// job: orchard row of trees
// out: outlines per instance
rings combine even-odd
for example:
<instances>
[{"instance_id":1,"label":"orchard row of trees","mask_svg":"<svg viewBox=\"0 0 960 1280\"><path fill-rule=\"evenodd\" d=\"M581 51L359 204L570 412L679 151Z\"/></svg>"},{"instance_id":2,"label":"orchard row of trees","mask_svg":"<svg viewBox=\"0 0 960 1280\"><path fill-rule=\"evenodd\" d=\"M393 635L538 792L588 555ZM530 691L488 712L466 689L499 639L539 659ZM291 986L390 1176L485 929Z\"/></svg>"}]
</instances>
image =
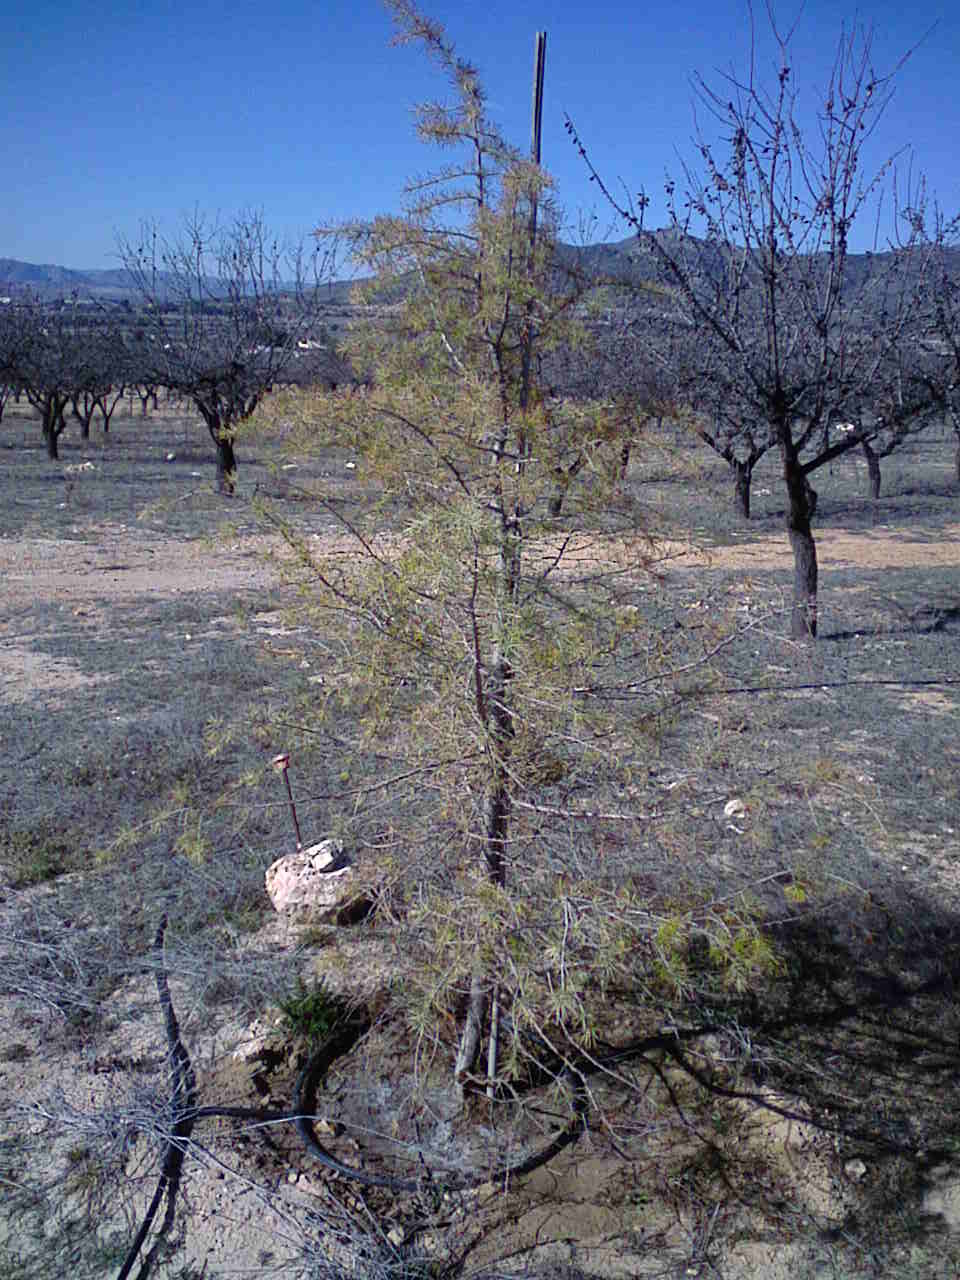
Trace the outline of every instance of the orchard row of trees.
<instances>
[{"instance_id":1,"label":"orchard row of trees","mask_svg":"<svg viewBox=\"0 0 960 1280\"><path fill-rule=\"evenodd\" d=\"M52 460L58 458L59 440L71 415L80 422L83 437L88 438L94 413L99 410L106 433L115 410L126 391L136 386L148 394L157 388L150 381L150 371L133 338L112 314L98 323L77 316L75 306L47 306L29 297L5 305L0 312L0 417L10 397L25 397L39 414L48 455Z\"/></svg>"},{"instance_id":2,"label":"orchard row of trees","mask_svg":"<svg viewBox=\"0 0 960 1280\"><path fill-rule=\"evenodd\" d=\"M960 481L960 359L958 220L945 217L920 181L904 187L892 157L870 171L865 156L891 97L896 73L881 75L874 70L868 33L843 33L811 126L804 124L791 45L768 10L780 64L771 87L752 64L741 80L731 74L716 86L694 81L706 118L719 123L720 141L698 136L699 160L664 185L670 224L654 233L643 224L650 197L642 190L634 202L617 198L591 161L586 143L568 118L567 130L605 199L634 235L637 255L663 291L656 302L625 309L621 337L631 357L645 361L666 401L689 407L694 432L731 465L741 514L749 516L751 476L757 463L770 449L779 452L788 511L787 529L795 560L794 635L813 637L817 626L817 559L812 524L818 498L810 480L821 467L856 448L866 457L874 497L880 496L880 460L935 421L950 421L958 435L957 476ZM879 225L884 196L896 215L889 238L870 253L854 254L850 243Z\"/></svg>"},{"instance_id":3,"label":"orchard row of trees","mask_svg":"<svg viewBox=\"0 0 960 1280\"><path fill-rule=\"evenodd\" d=\"M251 415L269 389L288 374L301 341L316 332L323 298L324 258L319 248L308 254L273 243L259 214L246 214L227 227L211 226L198 216L187 222L181 235L169 241L147 226L136 242L122 241L121 258L139 294L139 306L132 314L116 309L93 312L68 303L52 306L26 296L0 307L0 417L10 395L23 395L38 412L49 458L58 458L59 440L71 416L79 420L84 439L97 410L107 433L113 413L128 388L138 387L145 402L160 386L196 407L216 448L218 489L232 494L236 475L235 436L238 425Z\"/></svg>"},{"instance_id":4,"label":"orchard row of trees","mask_svg":"<svg viewBox=\"0 0 960 1280\"><path fill-rule=\"evenodd\" d=\"M736 992L760 993L778 965L751 900L712 895L702 857L671 831L640 849L657 816L644 787L651 756L650 710L684 707L737 625L722 614L657 624L646 595L651 553L640 504L622 480L644 414L684 420L750 476L755 450L779 450L797 569L793 631L806 640L817 633L813 473L844 451L901 439L951 409L960 361L948 252L953 228L912 202L903 245L855 280L849 234L886 177L862 178L862 148L885 92L857 41L841 42L812 151L795 114L788 41L772 96L751 79L710 99L721 118L732 122L729 156L702 145L703 173L689 172L666 233L647 234L639 208L621 208L652 271L589 271L562 247L563 222L547 174L492 122L478 72L411 0L389 0L399 40L419 46L441 70L452 101L420 108L417 130L448 162L410 184L402 211L321 234L322 255L298 275L304 307L291 319L277 299L290 278L257 230L219 247L197 226L181 245L162 245L151 232L123 254L148 304L143 339L165 384L191 396L217 445L222 483L231 484L234 432L279 372L325 266L347 244L370 300L396 299L353 326L343 353L368 385L271 403L300 455L336 442L362 456L369 486L349 508L316 494L345 536L327 545L264 509L297 554L283 562L301 588L292 609L340 673L336 682L313 684L302 732L321 736L344 767L336 824L376 854L385 913L399 941L390 961L416 1043L448 1054L450 1086L461 1098L479 1087L505 1108L535 1082L553 1079L572 1096L569 1135L580 1132L596 1074L644 1106L652 1072L623 1070L629 1048L604 1012L619 1005L655 1029L642 1052L714 1037ZM197 1110L168 990L163 996L174 1070L170 1097L150 1121L165 1153L155 1198L120 1273L131 1274L163 1193L170 1207L137 1274L146 1277L173 1218L180 1172ZM216 270L231 287L228 323L209 305ZM375 755L377 773L369 787L355 786L349 766ZM166 274L181 283L175 324L162 311ZM802 1087L784 1070L756 1101ZM599 833L612 827L627 833L616 861ZM605 334L595 308L609 300L615 322ZM276 727L290 738L297 728L285 714Z\"/></svg>"}]
</instances>

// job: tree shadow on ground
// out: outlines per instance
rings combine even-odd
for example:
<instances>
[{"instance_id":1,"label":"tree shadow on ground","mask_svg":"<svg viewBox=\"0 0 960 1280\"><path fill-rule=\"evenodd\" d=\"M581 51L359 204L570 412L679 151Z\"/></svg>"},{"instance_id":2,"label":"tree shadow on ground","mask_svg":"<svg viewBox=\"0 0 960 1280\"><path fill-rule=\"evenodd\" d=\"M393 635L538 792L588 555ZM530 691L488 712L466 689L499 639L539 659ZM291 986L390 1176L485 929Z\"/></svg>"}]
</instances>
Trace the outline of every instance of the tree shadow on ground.
<instances>
[{"instance_id":1,"label":"tree shadow on ground","mask_svg":"<svg viewBox=\"0 0 960 1280\"><path fill-rule=\"evenodd\" d=\"M783 966L778 978L725 1000L704 968L700 990L652 1033L617 1043L600 1041L587 1052L551 1052L541 1043L538 1069L512 1095L533 1094L566 1071L579 1077L590 1100L588 1151L620 1157L640 1203L673 1204L678 1222L707 1224L702 1262L718 1262L728 1242L751 1238L803 1246L803 1268L828 1254L846 1268L836 1274L940 1275L934 1264L960 1251L945 1235L943 1217L929 1210L929 1191L960 1180L960 1082L957 1071L960 1013L956 998L960 969L960 917L907 889L887 895L852 893L824 910L804 910L769 931ZM638 1017L649 1025L649 990L636 1002ZM691 958L691 979L697 987L696 960ZM628 992L616 996L626 1007Z\"/></svg>"},{"instance_id":2,"label":"tree shadow on ground","mask_svg":"<svg viewBox=\"0 0 960 1280\"><path fill-rule=\"evenodd\" d=\"M766 1009L757 998L747 1025L776 1062L779 1082L800 1094L818 1111L834 1116L836 1128L891 1150L925 1151L929 1158L947 1158L960 1149L960 1085L956 1078L960 1015L955 996L960 973L960 919L941 906L906 889L881 898L872 893L850 895L825 914L796 920L775 930L776 941L786 964L786 982Z\"/></svg>"},{"instance_id":3,"label":"tree shadow on ground","mask_svg":"<svg viewBox=\"0 0 960 1280\"><path fill-rule=\"evenodd\" d=\"M811 912L771 930L785 968L781 980L724 1006L717 1001L699 1028L695 1017L677 1033L665 1056L721 1104L769 1111L823 1135L836 1186L851 1177L856 1183L834 1222L819 1221L819 1239L853 1239L883 1253L904 1244L928 1241L943 1249L944 1219L925 1210L924 1195L939 1181L960 1181L960 1080L957 1073L960 1036L960 919L936 903L905 890L882 899L873 894L852 894L823 913ZM721 1179L739 1200L761 1210L770 1223L783 1218L782 1187L773 1190L759 1178L746 1188L734 1165L749 1152L718 1148L714 1153L724 1166ZM697 1052L709 1039L710 1053Z\"/></svg>"}]
</instances>

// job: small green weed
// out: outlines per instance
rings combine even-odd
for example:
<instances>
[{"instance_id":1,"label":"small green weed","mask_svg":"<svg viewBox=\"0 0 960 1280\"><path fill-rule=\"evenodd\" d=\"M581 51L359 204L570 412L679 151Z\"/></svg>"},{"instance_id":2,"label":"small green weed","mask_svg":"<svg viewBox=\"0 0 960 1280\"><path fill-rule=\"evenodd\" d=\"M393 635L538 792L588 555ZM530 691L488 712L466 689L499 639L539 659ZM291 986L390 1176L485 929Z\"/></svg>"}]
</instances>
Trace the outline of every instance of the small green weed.
<instances>
[{"instance_id":1,"label":"small green weed","mask_svg":"<svg viewBox=\"0 0 960 1280\"><path fill-rule=\"evenodd\" d=\"M299 976L294 989L276 1001L283 1015L283 1028L289 1034L312 1043L318 1042L330 1034L343 1020L347 1012L344 1000L329 989L323 979L318 979L309 985Z\"/></svg>"},{"instance_id":2,"label":"small green weed","mask_svg":"<svg viewBox=\"0 0 960 1280\"><path fill-rule=\"evenodd\" d=\"M225 909L219 918L225 940L229 942L235 942L238 936L256 933L262 925L266 911L264 904L258 901L241 904Z\"/></svg>"},{"instance_id":3,"label":"small green weed","mask_svg":"<svg viewBox=\"0 0 960 1280\"><path fill-rule=\"evenodd\" d=\"M310 924L301 929L298 936L299 945L304 949L317 950L332 945L335 939L336 929L327 925Z\"/></svg>"},{"instance_id":4,"label":"small green weed","mask_svg":"<svg viewBox=\"0 0 960 1280\"><path fill-rule=\"evenodd\" d=\"M4 866L11 888L25 888L51 880L79 866L81 861L78 850L64 833L55 833L42 826L30 828L0 829L0 866Z\"/></svg>"}]
</instances>

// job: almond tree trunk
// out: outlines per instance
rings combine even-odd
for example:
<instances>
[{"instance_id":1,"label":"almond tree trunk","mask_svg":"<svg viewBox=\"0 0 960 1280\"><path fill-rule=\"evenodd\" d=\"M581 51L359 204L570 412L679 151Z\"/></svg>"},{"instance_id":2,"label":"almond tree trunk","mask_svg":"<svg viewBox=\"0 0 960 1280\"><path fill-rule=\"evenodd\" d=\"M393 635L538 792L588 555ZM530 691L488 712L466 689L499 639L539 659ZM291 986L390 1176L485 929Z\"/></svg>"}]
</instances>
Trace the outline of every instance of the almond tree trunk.
<instances>
[{"instance_id":1,"label":"almond tree trunk","mask_svg":"<svg viewBox=\"0 0 960 1280\"><path fill-rule=\"evenodd\" d=\"M48 458L53 461L59 460L58 433L45 421L43 427L43 432Z\"/></svg>"},{"instance_id":2,"label":"almond tree trunk","mask_svg":"<svg viewBox=\"0 0 960 1280\"><path fill-rule=\"evenodd\" d=\"M735 506L738 513L744 519L750 519L751 490L753 462L749 460L744 461L732 457L730 464L734 472L735 488Z\"/></svg>"},{"instance_id":3,"label":"almond tree trunk","mask_svg":"<svg viewBox=\"0 0 960 1280\"><path fill-rule=\"evenodd\" d=\"M816 506L816 496L807 479L791 438L785 430L781 434L781 454L788 501L787 530L794 557L794 596L791 614L791 634L795 639L813 640L817 633L817 611L818 569L816 549L811 527L811 519Z\"/></svg>"},{"instance_id":4,"label":"almond tree trunk","mask_svg":"<svg viewBox=\"0 0 960 1280\"><path fill-rule=\"evenodd\" d=\"M72 415L81 423L81 439L85 441L89 440L91 423L96 404L95 400L90 392L84 392L72 397Z\"/></svg>"},{"instance_id":5,"label":"almond tree trunk","mask_svg":"<svg viewBox=\"0 0 960 1280\"><path fill-rule=\"evenodd\" d=\"M237 467L231 430L224 424L220 411L198 403L197 407L203 416L217 451L217 491L227 496L233 496L235 492Z\"/></svg>"},{"instance_id":6,"label":"almond tree trunk","mask_svg":"<svg viewBox=\"0 0 960 1280\"><path fill-rule=\"evenodd\" d=\"M237 466L235 456L232 436L222 428L216 439L217 449L217 491L227 496L233 496L235 492Z\"/></svg>"},{"instance_id":7,"label":"almond tree trunk","mask_svg":"<svg viewBox=\"0 0 960 1280\"><path fill-rule=\"evenodd\" d=\"M63 410L66 402L55 396L47 396L44 400L41 410L43 417L42 430L47 451L48 458L55 461L59 459L59 438L64 429Z\"/></svg>"},{"instance_id":8,"label":"almond tree trunk","mask_svg":"<svg viewBox=\"0 0 960 1280\"><path fill-rule=\"evenodd\" d=\"M110 390L97 397L96 405L100 410L102 418L104 436L109 435L110 422L112 415L123 398L124 392L122 388L117 391Z\"/></svg>"},{"instance_id":9,"label":"almond tree trunk","mask_svg":"<svg viewBox=\"0 0 960 1280\"><path fill-rule=\"evenodd\" d=\"M881 487L882 479L879 458L868 441L864 440L862 444L862 451L867 464L869 496L874 500L879 500L881 493Z\"/></svg>"}]
</instances>

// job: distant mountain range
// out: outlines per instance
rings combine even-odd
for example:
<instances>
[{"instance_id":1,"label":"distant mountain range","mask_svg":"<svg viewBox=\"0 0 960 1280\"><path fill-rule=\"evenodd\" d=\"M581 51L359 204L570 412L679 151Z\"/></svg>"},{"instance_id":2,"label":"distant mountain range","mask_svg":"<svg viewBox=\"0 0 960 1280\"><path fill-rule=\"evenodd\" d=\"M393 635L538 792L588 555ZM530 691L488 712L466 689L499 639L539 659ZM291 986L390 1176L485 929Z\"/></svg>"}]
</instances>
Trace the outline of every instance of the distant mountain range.
<instances>
[{"instance_id":1,"label":"distant mountain range","mask_svg":"<svg viewBox=\"0 0 960 1280\"><path fill-rule=\"evenodd\" d=\"M76 270L57 265L33 264L7 258L0 258L0 295L11 296L28 292L46 302L69 298L75 294L80 302L137 303L139 294L129 272L123 268L108 270ZM619 241L586 245L562 245L562 260L576 262L590 271L616 278L631 276L638 278L655 278L658 269L649 248L632 236ZM328 286L331 302L346 303L353 281L336 281ZM666 230L655 233L658 237L671 238L675 233Z\"/></svg>"},{"instance_id":2,"label":"distant mountain range","mask_svg":"<svg viewBox=\"0 0 960 1280\"><path fill-rule=\"evenodd\" d=\"M141 298L130 273L124 268L97 270L78 270L50 264L34 264L7 258L0 258L0 296L13 297L27 293L45 302L51 302L76 296L78 301L112 304L137 303ZM334 282L325 288L331 302L346 302L352 282ZM161 295L163 276L159 280Z\"/></svg>"},{"instance_id":3,"label":"distant mountain range","mask_svg":"<svg viewBox=\"0 0 960 1280\"><path fill-rule=\"evenodd\" d=\"M89 302L108 304L138 303L141 298L129 272L123 268L108 270L76 270L57 265L35 264L0 257L0 297L28 293L48 303L75 296L80 303ZM649 248L632 236L621 241L595 244L587 246L565 245L561 247L562 260L579 263L582 268L617 279L629 277L644 279L657 278L658 268ZM329 302L339 304L348 303L353 281L337 281L325 286ZM669 237L675 234L667 230L655 233L659 237ZM163 296L163 275L157 279Z\"/></svg>"},{"instance_id":4,"label":"distant mountain range","mask_svg":"<svg viewBox=\"0 0 960 1280\"><path fill-rule=\"evenodd\" d=\"M135 297L133 281L125 269L83 271L70 269L57 265L40 265L0 257L0 295L15 295L27 292L46 301L70 297L75 293L80 299L117 302Z\"/></svg>"},{"instance_id":5,"label":"distant mountain range","mask_svg":"<svg viewBox=\"0 0 960 1280\"><path fill-rule=\"evenodd\" d=\"M40 265L0 257L0 297L29 293L45 302L76 297L79 302L110 304L139 303L140 297L132 277L124 268L108 270L75 270L56 265ZM675 239L678 232L665 229L616 241L583 246L562 244L560 251L561 260L578 263L581 268L609 279L653 280L667 283L662 267L651 246L652 237L665 243ZM870 278L890 255L886 253L849 255L846 274L846 287L854 294L871 283ZM323 287L329 303L342 305L350 301L351 281L337 281ZM710 275L724 272L724 251L714 246L705 264ZM953 269L960 275L960 249L950 249L947 255ZM909 256L903 256L902 267L908 275L912 268ZM161 275L159 280L161 296L163 291Z\"/></svg>"}]
</instances>

